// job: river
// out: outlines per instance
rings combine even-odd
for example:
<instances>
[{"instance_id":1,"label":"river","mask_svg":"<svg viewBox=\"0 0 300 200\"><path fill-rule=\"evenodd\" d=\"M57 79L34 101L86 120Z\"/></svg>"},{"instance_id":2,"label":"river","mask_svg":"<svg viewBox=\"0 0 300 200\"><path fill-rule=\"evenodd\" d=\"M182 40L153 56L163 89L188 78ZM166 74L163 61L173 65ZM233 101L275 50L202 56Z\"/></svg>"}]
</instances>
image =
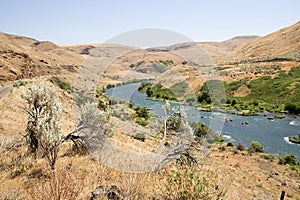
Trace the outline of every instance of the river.
<instances>
[{"instance_id":1,"label":"river","mask_svg":"<svg viewBox=\"0 0 300 200\"><path fill-rule=\"evenodd\" d=\"M288 116L283 119L277 119L271 120L267 118L275 114L260 115L258 116L244 116L212 112L207 112L197 111L194 106L189 106L183 105L184 108L189 120L194 121L200 121L209 125L211 129L219 133L221 133L225 141L231 141L236 144L240 143L247 147L251 141L257 141L261 143L267 153L271 153L277 155L282 156L288 153L293 153L300 161L300 145L290 143L287 139L288 136L294 136L300 134L300 117ZM165 102L149 100L145 94L138 92L138 88L141 83L131 83L133 84L124 85L109 89L108 90L108 96L128 101L134 102L135 106L145 106L151 109L155 114L160 115L162 114L161 106L165 104ZM179 107L179 104L171 103L171 106Z\"/></svg>"}]
</instances>

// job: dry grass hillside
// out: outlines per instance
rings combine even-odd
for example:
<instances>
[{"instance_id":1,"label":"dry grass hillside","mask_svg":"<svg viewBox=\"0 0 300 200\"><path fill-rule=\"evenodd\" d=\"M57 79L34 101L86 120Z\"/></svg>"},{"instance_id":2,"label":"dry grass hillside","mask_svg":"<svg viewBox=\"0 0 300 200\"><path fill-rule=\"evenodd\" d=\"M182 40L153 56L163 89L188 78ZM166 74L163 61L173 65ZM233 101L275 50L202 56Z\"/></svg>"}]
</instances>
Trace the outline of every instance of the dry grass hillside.
<instances>
[{"instance_id":1,"label":"dry grass hillside","mask_svg":"<svg viewBox=\"0 0 300 200\"><path fill-rule=\"evenodd\" d=\"M0 100L1 117L0 138L0 199L51 199L60 194L62 199L90 199L95 188L101 185L106 187L117 186L125 199L178 199L174 194L180 194L181 189L192 192L196 187L190 178L202 184L203 188L202 193L208 195L205 199L216 199L219 194L225 199L279 199L281 192L285 191L287 200L300 199L300 174L290 169L290 165L279 165L277 158L271 155L260 153L249 154L246 150L240 151L233 147L225 147L225 145L217 145L203 158L198 160L198 164L191 169L186 166L181 166L174 163L155 172L147 173L122 172L97 161L95 154L91 155L75 153L71 143L63 144L57 161L56 174L52 173L44 159L35 159L28 153L24 143L20 143L26 127L26 105L21 95L26 88L46 81L38 78L30 80L25 86L16 87ZM142 152L153 152L157 147L157 138L149 136L144 142L133 138L132 131L138 132L143 131L141 127L114 116L115 132L108 140L129 155ZM54 85L47 83L57 90L57 95L63 103L65 110L63 120L63 132L67 133L73 129L73 113L71 109L72 101L71 95ZM125 158L120 157L115 161L114 152L106 152L100 151L99 154L105 154L107 160L114 163L118 163ZM176 182L176 177L181 179L183 183ZM122 169L127 166L118 166ZM192 172L193 176L187 175ZM13 144L24 144L19 146Z\"/></svg>"},{"instance_id":2,"label":"dry grass hillside","mask_svg":"<svg viewBox=\"0 0 300 200\"><path fill-rule=\"evenodd\" d=\"M211 57L217 59L220 57L221 57L225 56L229 54L237 48L246 43L254 40L260 37L258 36L238 36L231 39L221 42L201 42L199 43L207 52Z\"/></svg>"},{"instance_id":3,"label":"dry grass hillside","mask_svg":"<svg viewBox=\"0 0 300 200\"><path fill-rule=\"evenodd\" d=\"M12 81L19 80L17 79L31 78L39 76L58 74L64 74L68 76L69 74L76 73L78 69L82 62L82 58L80 55L67 50L47 41L39 41L30 38L8 34L0 33L0 82Z\"/></svg>"},{"instance_id":4,"label":"dry grass hillside","mask_svg":"<svg viewBox=\"0 0 300 200\"><path fill-rule=\"evenodd\" d=\"M243 45L234 50L231 55L227 58L232 61L233 59L244 60L257 58L270 57L281 57L279 56L290 58L294 58L299 60L300 54L299 56L300 46L300 21L290 26L262 37L258 38Z\"/></svg>"},{"instance_id":5,"label":"dry grass hillside","mask_svg":"<svg viewBox=\"0 0 300 200\"><path fill-rule=\"evenodd\" d=\"M290 69L299 65L300 51L300 22L288 27L246 43L236 48L236 49L226 56L220 57L216 59L217 65L217 69L219 70L223 80L230 81L235 80L254 79L263 76L276 76L280 70L284 70L288 72Z\"/></svg>"}]
</instances>

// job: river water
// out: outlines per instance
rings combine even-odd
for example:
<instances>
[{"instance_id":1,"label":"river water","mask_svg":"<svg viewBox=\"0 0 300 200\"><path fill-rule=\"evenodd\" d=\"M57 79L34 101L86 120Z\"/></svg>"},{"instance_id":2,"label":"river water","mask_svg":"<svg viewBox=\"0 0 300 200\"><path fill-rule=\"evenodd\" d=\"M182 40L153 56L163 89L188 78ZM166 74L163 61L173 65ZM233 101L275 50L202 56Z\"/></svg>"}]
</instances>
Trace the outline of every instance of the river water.
<instances>
[{"instance_id":1,"label":"river water","mask_svg":"<svg viewBox=\"0 0 300 200\"><path fill-rule=\"evenodd\" d=\"M292 153L296 155L299 161L300 159L300 145L290 143L287 139L288 136L294 136L300 134L300 117L288 116L283 119L277 119L271 120L267 118L275 114L260 115L258 116L241 116L232 114L228 114L212 112L204 112L196 110L194 106L189 106L183 105L184 108L189 120L194 121L200 121L209 125L211 129L219 133L221 133L225 141L231 141L236 144L241 143L247 147L253 140L260 142L263 146L266 152L282 156L288 153ZM163 111L160 107L166 103L159 101L148 100L145 94L138 92L139 83L134 83L132 84L124 85L109 89L108 91L108 96L128 101L134 102L135 106L145 106L151 109L156 115L162 115ZM179 107L179 104L171 103L171 107Z\"/></svg>"}]
</instances>

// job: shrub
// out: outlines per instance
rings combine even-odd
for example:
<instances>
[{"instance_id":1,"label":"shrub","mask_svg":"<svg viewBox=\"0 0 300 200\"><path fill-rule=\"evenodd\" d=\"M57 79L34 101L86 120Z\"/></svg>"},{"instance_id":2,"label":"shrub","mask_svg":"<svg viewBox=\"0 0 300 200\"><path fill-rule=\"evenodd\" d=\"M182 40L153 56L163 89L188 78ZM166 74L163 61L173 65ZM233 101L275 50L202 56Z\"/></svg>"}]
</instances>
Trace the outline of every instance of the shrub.
<instances>
[{"instance_id":1,"label":"shrub","mask_svg":"<svg viewBox=\"0 0 300 200\"><path fill-rule=\"evenodd\" d=\"M150 114L148 108L144 107L139 107L135 108L136 115L141 118L145 118L147 121L150 117Z\"/></svg>"},{"instance_id":2,"label":"shrub","mask_svg":"<svg viewBox=\"0 0 300 200\"><path fill-rule=\"evenodd\" d=\"M198 102L201 103L205 102L209 104L214 103L212 104L218 105L221 103L226 103L225 92L225 90L223 82L219 80L210 80L205 83L205 84L200 90L200 95L198 98Z\"/></svg>"},{"instance_id":3,"label":"shrub","mask_svg":"<svg viewBox=\"0 0 300 200\"><path fill-rule=\"evenodd\" d=\"M150 123L146 120L144 119L146 118L136 117L135 120L136 123L142 126L146 126Z\"/></svg>"},{"instance_id":4,"label":"shrub","mask_svg":"<svg viewBox=\"0 0 300 200\"><path fill-rule=\"evenodd\" d=\"M245 150L245 148L243 144L239 143L238 143L236 147L236 149L241 151Z\"/></svg>"},{"instance_id":5,"label":"shrub","mask_svg":"<svg viewBox=\"0 0 300 200\"><path fill-rule=\"evenodd\" d=\"M198 170L194 170L185 166L181 167L183 168L177 168L170 171L167 177L167 186L168 195L169 199L178 199L176 200L185 199L220 199L222 195L222 192L216 191L213 185L210 181L206 179L201 176L199 171Z\"/></svg>"},{"instance_id":6,"label":"shrub","mask_svg":"<svg viewBox=\"0 0 300 200\"><path fill-rule=\"evenodd\" d=\"M60 103L55 97L55 91L47 88L50 87L43 85L30 87L22 97L26 100L29 106L27 111L28 115L28 120L26 130L26 136L30 151L37 157L45 156L52 170L54 170L56 161L58 155L58 151L62 142L63 136L60 123L61 115L63 111Z\"/></svg>"},{"instance_id":7,"label":"shrub","mask_svg":"<svg viewBox=\"0 0 300 200\"><path fill-rule=\"evenodd\" d=\"M164 146L169 147L171 146L169 142L165 141L167 142L164 142Z\"/></svg>"},{"instance_id":8,"label":"shrub","mask_svg":"<svg viewBox=\"0 0 300 200\"><path fill-rule=\"evenodd\" d=\"M178 131L180 129L181 119L179 116L172 116L168 118L167 124L167 128L173 130Z\"/></svg>"},{"instance_id":9,"label":"shrub","mask_svg":"<svg viewBox=\"0 0 300 200\"><path fill-rule=\"evenodd\" d=\"M108 84L106 87L106 89L114 88L116 86L113 84Z\"/></svg>"},{"instance_id":10,"label":"shrub","mask_svg":"<svg viewBox=\"0 0 300 200\"><path fill-rule=\"evenodd\" d=\"M72 86L69 86L71 85L63 81L57 77L54 76L50 78L50 81L55 84L62 89L65 90L70 93L74 91L73 90Z\"/></svg>"},{"instance_id":11,"label":"shrub","mask_svg":"<svg viewBox=\"0 0 300 200\"><path fill-rule=\"evenodd\" d=\"M261 154L261 157L267 160L273 161L275 158L275 156L271 154Z\"/></svg>"},{"instance_id":12,"label":"shrub","mask_svg":"<svg viewBox=\"0 0 300 200\"><path fill-rule=\"evenodd\" d=\"M297 165L299 165L299 163L297 159L294 154L286 154L286 155L280 158L279 160L279 164L288 164L292 166Z\"/></svg>"},{"instance_id":13,"label":"shrub","mask_svg":"<svg viewBox=\"0 0 300 200\"><path fill-rule=\"evenodd\" d=\"M128 104L129 108L133 108L134 104L133 100L132 102L131 100Z\"/></svg>"},{"instance_id":14,"label":"shrub","mask_svg":"<svg viewBox=\"0 0 300 200\"><path fill-rule=\"evenodd\" d=\"M27 84L27 82L22 80L16 80L15 82L14 80L13 87L18 87L23 86Z\"/></svg>"},{"instance_id":15,"label":"shrub","mask_svg":"<svg viewBox=\"0 0 300 200\"><path fill-rule=\"evenodd\" d=\"M264 151L263 146L257 141L252 141L250 145L249 149L253 150L254 152L258 152L263 153Z\"/></svg>"},{"instance_id":16,"label":"shrub","mask_svg":"<svg viewBox=\"0 0 300 200\"><path fill-rule=\"evenodd\" d=\"M224 140L221 134L217 134L213 132L209 132L211 133L207 134L205 138L206 140L209 144L213 144L218 143L216 144L221 144L225 141Z\"/></svg>"},{"instance_id":17,"label":"shrub","mask_svg":"<svg viewBox=\"0 0 300 200\"><path fill-rule=\"evenodd\" d=\"M108 103L103 100L100 99L98 102L98 103L97 107L102 110L106 110L108 107Z\"/></svg>"},{"instance_id":18,"label":"shrub","mask_svg":"<svg viewBox=\"0 0 300 200\"><path fill-rule=\"evenodd\" d=\"M291 103L287 103L285 106L285 110L288 111L289 114L300 114L300 110L299 106L298 106L295 104Z\"/></svg>"},{"instance_id":19,"label":"shrub","mask_svg":"<svg viewBox=\"0 0 300 200\"><path fill-rule=\"evenodd\" d=\"M237 104L237 102L234 98L231 103L231 106L233 106Z\"/></svg>"},{"instance_id":20,"label":"shrub","mask_svg":"<svg viewBox=\"0 0 300 200\"><path fill-rule=\"evenodd\" d=\"M207 134L209 130L208 124L207 126L206 124L199 122L193 122L191 125L192 129L193 128L195 136L197 137L201 137Z\"/></svg>"},{"instance_id":21,"label":"shrub","mask_svg":"<svg viewBox=\"0 0 300 200\"><path fill-rule=\"evenodd\" d=\"M166 66L174 64L175 63L171 60L159 60L159 63L161 63Z\"/></svg>"},{"instance_id":22,"label":"shrub","mask_svg":"<svg viewBox=\"0 0 300 200\"><path fill-rule=\"evenodd\" d=\"M137 134L132 136L134 139L139 140L143 142L145 141L146 137L144 133L137 133Z\"/></svg>"},{"instance_id":23,"label":"shrub","mask_svg":"<svg viewBox=\"0 0 300 200\"><path fill-rule=\"evenodd\" d=\"M229 147L234 147L234 144L231 142L227 142L226 146Z\"/></svg>"}]
</instances>

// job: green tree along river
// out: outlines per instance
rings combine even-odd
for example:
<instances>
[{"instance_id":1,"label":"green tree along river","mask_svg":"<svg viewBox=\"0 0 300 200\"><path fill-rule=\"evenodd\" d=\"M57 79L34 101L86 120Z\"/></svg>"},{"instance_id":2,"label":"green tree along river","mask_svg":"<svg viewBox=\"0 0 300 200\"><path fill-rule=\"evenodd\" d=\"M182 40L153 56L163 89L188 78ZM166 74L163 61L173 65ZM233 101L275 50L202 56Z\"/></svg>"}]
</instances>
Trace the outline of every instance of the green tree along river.
<instances>
[{"instance_id":1,"label":"green tree along river","mask_svg":"<svg viewBox=\"0 0 300 200\"><path fill-rule=\"evenodd\" d=\"M262 144L266 152L281 156L282 156L288 153L294 153L300 161L300 145L290 143L288 140L288 136L297 136L300 132L300 116L287 116L283 119L272 119L276 114L267 113L256 116L244 116L214 112L203 112L196 110L194 106L190 106L184 105L185 112L186 112L190 121L199 121L208 124L212 130L222 134L223 138L228 141L231 141L236 144L239 142L247 146L253 141L257 141ZM141 83L134 83L132 84L118 86L114 88L108 89L108 96L111 97L134 102L135 106L145 106L150 109L159 116L163 115L163 111L160 107L166 103L159 101L155 101L147 99L147 95L137 91ZM179 107L179 104L175 103L171 103L171 107Z\"/></svg>"}]
</instances>

